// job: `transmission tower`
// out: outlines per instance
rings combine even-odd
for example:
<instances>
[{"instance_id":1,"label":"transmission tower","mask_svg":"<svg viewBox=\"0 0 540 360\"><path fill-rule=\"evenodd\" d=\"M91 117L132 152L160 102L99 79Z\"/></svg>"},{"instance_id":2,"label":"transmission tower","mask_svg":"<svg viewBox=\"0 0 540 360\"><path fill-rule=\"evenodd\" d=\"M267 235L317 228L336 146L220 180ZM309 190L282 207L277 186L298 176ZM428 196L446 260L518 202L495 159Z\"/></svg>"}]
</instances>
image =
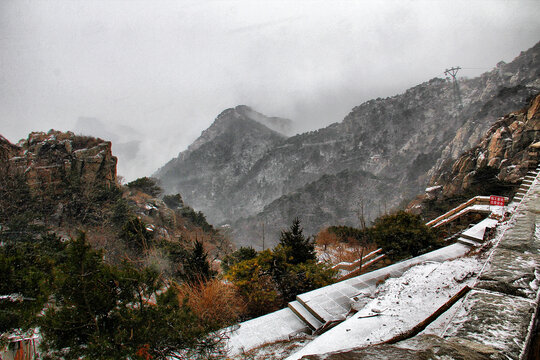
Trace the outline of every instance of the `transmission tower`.
<instances>
[{"instance_id":1,"label":"transmission tower","mask_svg":"<svg viewBox=\"0 0 540 360\"><path fill-rule=\"evenodd\" d=\"M459 67L453 67L444 71L444 73L446 77L450 76L452 77L454 96L457 105L460 109L462 107L462 103L460 94L459 85L457 79L457 74L461 67L457 66Z\"/></svg>"}]
</instances>

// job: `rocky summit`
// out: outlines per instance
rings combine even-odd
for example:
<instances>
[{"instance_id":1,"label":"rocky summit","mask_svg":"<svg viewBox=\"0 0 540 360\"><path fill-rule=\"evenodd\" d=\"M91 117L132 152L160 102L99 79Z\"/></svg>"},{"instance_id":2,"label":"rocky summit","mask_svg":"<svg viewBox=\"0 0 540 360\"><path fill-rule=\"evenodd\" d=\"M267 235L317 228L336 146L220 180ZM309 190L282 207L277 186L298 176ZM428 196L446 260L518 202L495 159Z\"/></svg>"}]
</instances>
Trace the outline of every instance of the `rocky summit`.
<instances>
[{"instance_id":1,"label":"rocky summit","mask_svg":"<svg viewBox=\"0 0 540 360\"><path fill-rule=\"evenodd\" d=\"M24 174L25 179L30 188L36 191L64 186L76 178L88 188L94 188L100 186L110 187L116 185L116 172L117 158L112 155L110 142L90 137L78 136L71 132L62 132L51 130L47 132L32 132L27 139L21 140L16 146L0 136L0 158L5 161L6 166L2 168L3 175Z\"/></svg>"},{"instance_id":2,"label":"rocky summit","mask_svg":"<svg viewBox=\"0 0 540 360\"><path fill-rule=\"evenodd\" d=\"M362 212L368 221L409 199L422 190L439 169L473 146L500 116L525 106L540 89L540 42L508 63L501 62L492 70L472 79L458 78L456 87L451 79L434 78L391 98L370 100L354 108L342 121L321 129L289 137L279 134L262 124L266 117L244 107L225 110L214 122L189 148L158 171L156 175L168 193L180 192L188 202L208 215L210 221L217 224L231 223L236 244L262 246L263 227L268 246L275 244L281 229L286 228L294 217L299 217L307 233L313 233L330 224L358 225L358 214Z\"/></svg>"}]
</instances>

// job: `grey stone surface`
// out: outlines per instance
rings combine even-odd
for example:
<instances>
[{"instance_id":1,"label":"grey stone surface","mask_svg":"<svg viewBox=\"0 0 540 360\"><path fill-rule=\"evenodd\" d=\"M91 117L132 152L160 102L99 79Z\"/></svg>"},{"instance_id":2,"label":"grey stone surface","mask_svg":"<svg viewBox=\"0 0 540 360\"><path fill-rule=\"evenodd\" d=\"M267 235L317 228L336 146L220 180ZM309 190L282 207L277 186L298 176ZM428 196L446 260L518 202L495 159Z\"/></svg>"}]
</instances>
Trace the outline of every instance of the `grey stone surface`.
<instances>
[{"instance_id":1,"label":"grey stone surface","mask_svg":"<svg viewBox=\"0 0 540 360\"><path fill-rule=\"evenodd\" d=\"M537 293L539 281L537 271L540 267L540 255L534 254L526 254L499 248L495 249L490 263L480 277L476 288L489 290L505 294L524 297L534 301Z\"/></svg>"},{"instance_id":2,"label":"grey stone surface","mask_svg":"<svg viewBox=\"0 0 540 360\"><path fill-rule=\"evenodd\" d=\"M529 209L521 209L523 210L519 217L517 217L515 225L510 229L507 232L499 244L499 248L517 251L521 253L527 252L529 253L540 254L540 243L535 238L535 233L536 223L539 221L537 212L529 211Z\"/></svg>"},{"instance_id":3,"label":"grey stone surface","mask_svg":"<svg viewBox=\"0 0 540 360\"><path fill-rule=\"evenodd\" d=\"M500 358L519 359L526 346L529 330L536 307L535 302L523 298L482 291L472 290L463 303L462 308L458 311L444 336L455 341L465 341L493 348L500 354Z\"/></svg>"},{"instance_id":4,"label":"grey stone surface","mask_svg":"<svg viewBox=\"0 0 540 360\"><path fill-rule=\"evenodd\" d=\"M443 339L437 336L431 335L422 335L413 339L394 345L385 344L372 346L360 349L355 349L319 355L307 355L301 358L304 360L358 360L386 360L390 359L399 360L426 360L431 359L448 360L452 359L457 360L483 360L504 358L492 348L470 342L458 341L451 339Z\"/></svg>"},{"instance_id":5,"label":"grey stone surface","mask_svg":"<svg viewBox=\"0 0 540 360\"><path fill-rule=\"evenodd\" d=\"M428 261L433 261L440 262L459 257L464 255L470 250L469 246L460 243L456 243L451 245L399 263L362 275L334 284L305 293L297 296L298 301L313 312L316 317L322 322L344 318L351 308L352 303L358 299L364 297L369 297L376 289L377 285L390 277L399 277L407 270L413 266ZM356 298L353 302L352 298Z\"/></svg>"}]
</instances>

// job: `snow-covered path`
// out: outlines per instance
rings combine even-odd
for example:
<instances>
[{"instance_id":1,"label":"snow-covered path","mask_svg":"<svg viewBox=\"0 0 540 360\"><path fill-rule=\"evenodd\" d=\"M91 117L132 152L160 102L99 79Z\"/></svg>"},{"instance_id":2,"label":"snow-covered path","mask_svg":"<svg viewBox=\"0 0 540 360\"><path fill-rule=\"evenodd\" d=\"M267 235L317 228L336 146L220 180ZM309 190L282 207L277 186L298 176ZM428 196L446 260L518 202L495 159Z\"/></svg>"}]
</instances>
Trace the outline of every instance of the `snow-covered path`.
<instances>
[{"instance_id":1,"label":"snow-covered path","mask_svg":"<svg viewBox=\"0 0 540 360\"><path fill-rule=\"evenodd\" d=\"M387 280L376 292L373 299L363 307L360 311L344 322L315 339L298 352L290 356L287 360L296 360L307 354L318 354L364 346L385 341L414 326L426 318L443 305L466 285L471 285L482 266L482 262L474 258L462 258L441 263L427 263L411 268L400 277Z\"/></svg>"}]
</instances>

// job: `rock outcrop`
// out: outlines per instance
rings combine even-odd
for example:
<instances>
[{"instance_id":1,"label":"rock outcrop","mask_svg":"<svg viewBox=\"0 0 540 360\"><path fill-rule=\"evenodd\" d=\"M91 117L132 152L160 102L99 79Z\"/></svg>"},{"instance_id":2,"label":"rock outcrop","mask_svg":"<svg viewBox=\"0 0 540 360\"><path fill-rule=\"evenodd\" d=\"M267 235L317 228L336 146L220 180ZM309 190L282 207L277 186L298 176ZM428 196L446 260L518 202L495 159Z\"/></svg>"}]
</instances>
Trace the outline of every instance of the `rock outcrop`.
<instances>
[{"instance_id":1,"label":"rock outcrop","mask_svg":"<svg viewBox=\"0 0 540 360\"><path fill-rule=\"evenodd\" d=\"M20 141L17 146L2 141L2 148L10 148L11 152L1 151L7 154L7 170L13 173L23 173L31 190L36 191L46 189L52 190L63 187L76 180L91 189L100 186L108 187L116 186L116 169L117 159L112 155L110 142L99 139L88 137L77 136L70 132L63 132L51 130L47 133L41 132L32 132L27 139Z\"/></svg>"},{"instance_id":2,"label":"rock outcrop","mask_svg":"<svg viewBox=\"0 0 540 360\"><path fill-rule=\"evenodd\" d=\"M116 172L117 158L111 153L111 142L92 137L74 135L73 133L51 130L47 132L34 132L15 146L0 135L0 230L16 229L22 224L30 229L36 224L66 239L75 237L79 231L85 231L88 242L98 248L105 250L107 261L118 262L128 258L151 262L169 271L173 265L163 255L157 247L150 249L148 254L136 253L121 237L124 226L135 217L142 221L147 231L157 243L162 242L181 243L186 246L193 240L203 241L207 252L217 259L230 250L230 244L224 236L207 224L202 213L197 213L183 202L180 194L168 198L170 205L139 188L118 185Z\"/></svg>"},{"instance_id":3,"label":"rock outcrop","mask_svg":"<svg viewBox=\"0 0 540 360\"><path fill-rule=\"evenodd\" d=\"M533 99L528 107L516 112L511 113L497 120L488 130L480 140L478 144L460 156L455 162L436 171L430 182L431 187L440 186L440 197L452 197L466 190L472 186L476 174L482 169L488 167L493 169L499 181L512 184L517 184L530 168L535 168L538 161L538 144L534 145L540 140L540 94Z\"/></svg>"},{"instance_id":4,"label":"rock outcrop","mask_svg":"<svg viewBox=\"0 0 540 360\"><path fill-rule=\"evenodd\" d=\"M265 214L272 214L266 221L278 224L287 224L296 216L305 219L316 213L322 221L311 224L305 230L315 232L328 222L347 225L357 225L353 215L359 206L356 201L341 201L345 199L361 199L363 203L370 203L372 217L378 215L374 208L392 208L422 191L438 169L445 167L465 150L471 148L501 115L524 107L533 95L540 91L540 42L508 64L500 63L493 70L473 79L459 79L461 102L455 97L453 85L450 81L436 78L389 98L371 100L353 109L341 123L336 123L322 129L287 138L265 137L263 142L250 129L223 122L223 117L246 118L246 114L238 109L229 109L219 116L213 125L183 153L163 167L157 174L169 193L180 192L189 203L206 213L212 223L231 223L237 243L260 242L260 223ZM308 198L314 184L325 176L333 176L337 180L332 195L342 203L336 211L330 203L296 204L298 198ZM359 171L354 186L346 176L341 184L340 175L344 170ZM380 186L361 186L369 178L376 178ZM279 232L267 233L267 238L277 241ZM259 130L259 134L268 134L268 130ZM242 231L237 230L236 221L241 225Z\"/></svg>"},{"instance_id":5,"label":"rock outcrop","mask_svg":"<svg viewBox=\"0 0 540 360\"><path fill-rule=\"evenodd\" d=\"M7 139L0 135L0 161L7 164L8 160L13 157L18 156L21 154L21 148L9 142ZM1 171L6 171L8 167L2 167Z\"/></svg>"}]
</instances>

